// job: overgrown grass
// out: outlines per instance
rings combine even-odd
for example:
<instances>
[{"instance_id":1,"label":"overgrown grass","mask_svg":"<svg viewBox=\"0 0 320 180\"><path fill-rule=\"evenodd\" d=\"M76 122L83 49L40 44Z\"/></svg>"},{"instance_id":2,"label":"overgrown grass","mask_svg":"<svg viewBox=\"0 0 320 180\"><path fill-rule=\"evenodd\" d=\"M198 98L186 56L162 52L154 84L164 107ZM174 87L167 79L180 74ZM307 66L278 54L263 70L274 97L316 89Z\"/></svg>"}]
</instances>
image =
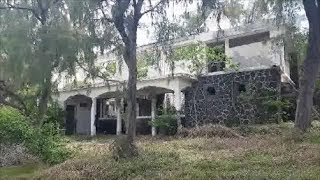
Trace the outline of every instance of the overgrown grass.
<instances>
[{"instance_id":1,"label":"overgrown grass","mask_svg":"<svg viewBox=\"0 0 320 180\"><path fill-rule=\"evenodd\" d=\"M0 168L0 179L31 179L35 176L36 172L44 168L44 166L39 164L28 164L26 165L20 166L6 167Z\"/></svg>"},{"instance_id":2,"label":"overgrown grass","mask_svg":"<svg viewBox=\"0 0 320 180\"><path fill-rule=\"evenodd\" d=\"M282 125L277 128L276 125L260 127L259 125L258 129L265 129L260 133L247 133L246 136L239 138L223 138L218 137L208 138L204 137L186 138L172 138L161 139L146 137L138 137L137 144L140 153L139 156L129 159L121 159L117 161L111 158L112 156L109 151L110 137L105 138L99 137L90 140L80 141L72 141L68 147L78 150L79 153L72 159L43 171L35 177L39 179L154 179L319 179L320 175L320 131L315 128L309 133L302 137L301 141L296 141L291 132L292 126ZM261 130L252 130L255 132Z\"/></svg>"}]
</instances>

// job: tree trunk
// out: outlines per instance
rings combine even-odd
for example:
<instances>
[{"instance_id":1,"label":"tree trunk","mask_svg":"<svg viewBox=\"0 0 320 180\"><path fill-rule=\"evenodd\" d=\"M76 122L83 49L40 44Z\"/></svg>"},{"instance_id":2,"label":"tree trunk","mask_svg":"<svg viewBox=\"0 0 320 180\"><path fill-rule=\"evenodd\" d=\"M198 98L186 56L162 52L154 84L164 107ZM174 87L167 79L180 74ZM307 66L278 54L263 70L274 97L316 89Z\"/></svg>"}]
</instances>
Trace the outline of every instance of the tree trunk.
<instances>
[{"instance_id":1,"label":"tree trunk","mask_svg":"<svg viewBox=\"0 0 320 180\"><path fill-rule=\"evenodd\" d=\"M38 111L39 109L38 119L39 127L43 126L45 115L47 112L49 99L51 95L51 89L52 85L51 78L51 73L50 71L50 75L46 78L41 91L41 95L39 101L39 106Z\"/></svg>"},{"instance_id":2,"label":"tree trunk","mask_svg":"<svg viewBox=\"0 0 320 180\"><path fill-rule=\"evenodd\" d=\"M136 135L136 102L137 102L136 98L136 94L137 88L136 90L137 79L137 75L136 56L136 47L131 47L130 50L130 59L127 64L128 66L129 72L129 76L127 88L127 111L128 133L127 135L129 143L133 143L135 135Z\"/></svg>"},{"instance_id":3,"label":"tree trunk","mask_svg":"<svg viewBox=\"0 0 320 180\"><path fill-rule=\"evenodd\" d=\"M315 86L319 71L320 59L320 9L315 0L304 0L303 2L306 13L309 23L309 34L307 56L304 62L302 76L300 80L300 89L298 98L297 102L297 106L295 122L295 127L299 129L304 132L311 126L311 118L313 102L313 95L315 90ZM320 1L318 0L318 4Z\"/></svg>"}]
</instances>

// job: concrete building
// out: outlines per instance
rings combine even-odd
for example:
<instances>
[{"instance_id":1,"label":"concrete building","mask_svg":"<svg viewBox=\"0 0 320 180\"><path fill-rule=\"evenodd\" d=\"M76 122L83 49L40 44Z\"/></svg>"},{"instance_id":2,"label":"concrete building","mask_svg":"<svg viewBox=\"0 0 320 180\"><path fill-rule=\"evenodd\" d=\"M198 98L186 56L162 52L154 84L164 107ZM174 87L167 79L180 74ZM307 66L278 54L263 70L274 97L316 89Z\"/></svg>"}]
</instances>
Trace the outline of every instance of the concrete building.
<instances>
[{"instance_id":1,"label":"concrete building","mask_svg":"<svg viewBox=\"0 0 320 180\"><path fill-rule=\"evenodd\" d=\"M78 84L76 87L69 86L75 79L80 82L84 81L86 72L79 68L76 77L69 78L60 76L55 77L61 79L59 86L59 93L54 97L67 112L66 121L66 132L69 134L77 133L78 134L95 135L98 133L103 133L120 134L125 132L125 124L124 119L126 102L123 101L124 94L122 93L123 87L121 83L128 79L128 70L125 64L119 62L115 56L111 54L107 56L100 56L97 61L102 65L114 63L115 67L115 72L111 79L115 81L107 83L100 79L96 79L90 82L90 86ZM216 32L209 32L175 40L174 39L173 48L186 46L191 43L200 42L206 43L209 46L218 46L223 47L225 54L232 59L232 62L239 65L238 72L259 69L268 69L274 67L279 67L280 71L279 77L282 82L290 81L290 74L289 65L286 59L285 47L281 35L285 33L284 29L265 26L252 26ZM156 134L155 129L149 126L148 121L156 118L158 107L172 105L180 112L183 118L185 103L185 90L192 86L198 80L189 70L187 61L178 61L173 71L170 65L166 60L164 53L162 53L156 66L147 66L147 75L138 81L137 86L138 93L137 106L137 133L144 134ZM225 73L220 66L213 68L206 68L203 72L203 76L207 76L213 73L223 74ZM151 50L153 45L140 46L137 51Z\"/></svg>"}]
</instances>

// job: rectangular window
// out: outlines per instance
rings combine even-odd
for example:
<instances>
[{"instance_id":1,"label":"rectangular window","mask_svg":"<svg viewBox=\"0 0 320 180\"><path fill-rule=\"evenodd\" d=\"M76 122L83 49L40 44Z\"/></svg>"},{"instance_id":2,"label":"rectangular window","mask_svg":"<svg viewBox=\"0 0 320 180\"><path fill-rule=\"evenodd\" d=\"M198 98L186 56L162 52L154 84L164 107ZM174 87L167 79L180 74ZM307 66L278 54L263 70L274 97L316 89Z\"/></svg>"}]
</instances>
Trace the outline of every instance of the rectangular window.
<instances>
[{"instance_id":1,"label":"rectangular window","mask_svg":"<svg viewBox=\"0 0 320 180\"><path fill-rule=\"evenodd\" d=\"M232 48L238 46L240 46L257 42L260 42L265 41L270 39L270 32L268 31L269 32L264 32L255 34L242 37L239 37L232 39L229 40L229 47Z\"/></svg>"},{"instance_id":2,"label":"rectangular window","mask_svg":"<svg viewBox=\"0 0 320 180\"><path fill-rule=\"evenodd\" d=\"M89 107L88 106L88 104L86 103L80 103L80 107L83 108Z\"/></svg>"}]
</instances>

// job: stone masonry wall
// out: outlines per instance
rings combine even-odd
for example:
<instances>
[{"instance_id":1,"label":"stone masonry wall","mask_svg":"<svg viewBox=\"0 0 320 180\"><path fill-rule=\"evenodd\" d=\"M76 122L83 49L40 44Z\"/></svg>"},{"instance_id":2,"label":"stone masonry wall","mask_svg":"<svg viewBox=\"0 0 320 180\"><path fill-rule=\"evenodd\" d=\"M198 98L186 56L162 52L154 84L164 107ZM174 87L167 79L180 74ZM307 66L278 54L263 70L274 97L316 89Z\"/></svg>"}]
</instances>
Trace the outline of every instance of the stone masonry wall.
<instances>
[{"instance_id":1,"label":"stone masonry wall","mask_svg":"<svg viewBox=\"0 0 320 180\"><path fill-rule=\"evenodd\" d=\"M272 114L269 113L265 107L261 106L261 104L268 100L273 99L277 100L279 98L281 89L281 78L280 69L277 67L271 67L270 69L266 69L247 71L216 74L203 76L198 79L198 81L185 91L185 104L186 126L192 126L213 123L225 124L229 126L234 125L256 123L262 123L269 120ZM265 94L266 90L274 93L272 96Z\"/></svg>"}]
</instances>

